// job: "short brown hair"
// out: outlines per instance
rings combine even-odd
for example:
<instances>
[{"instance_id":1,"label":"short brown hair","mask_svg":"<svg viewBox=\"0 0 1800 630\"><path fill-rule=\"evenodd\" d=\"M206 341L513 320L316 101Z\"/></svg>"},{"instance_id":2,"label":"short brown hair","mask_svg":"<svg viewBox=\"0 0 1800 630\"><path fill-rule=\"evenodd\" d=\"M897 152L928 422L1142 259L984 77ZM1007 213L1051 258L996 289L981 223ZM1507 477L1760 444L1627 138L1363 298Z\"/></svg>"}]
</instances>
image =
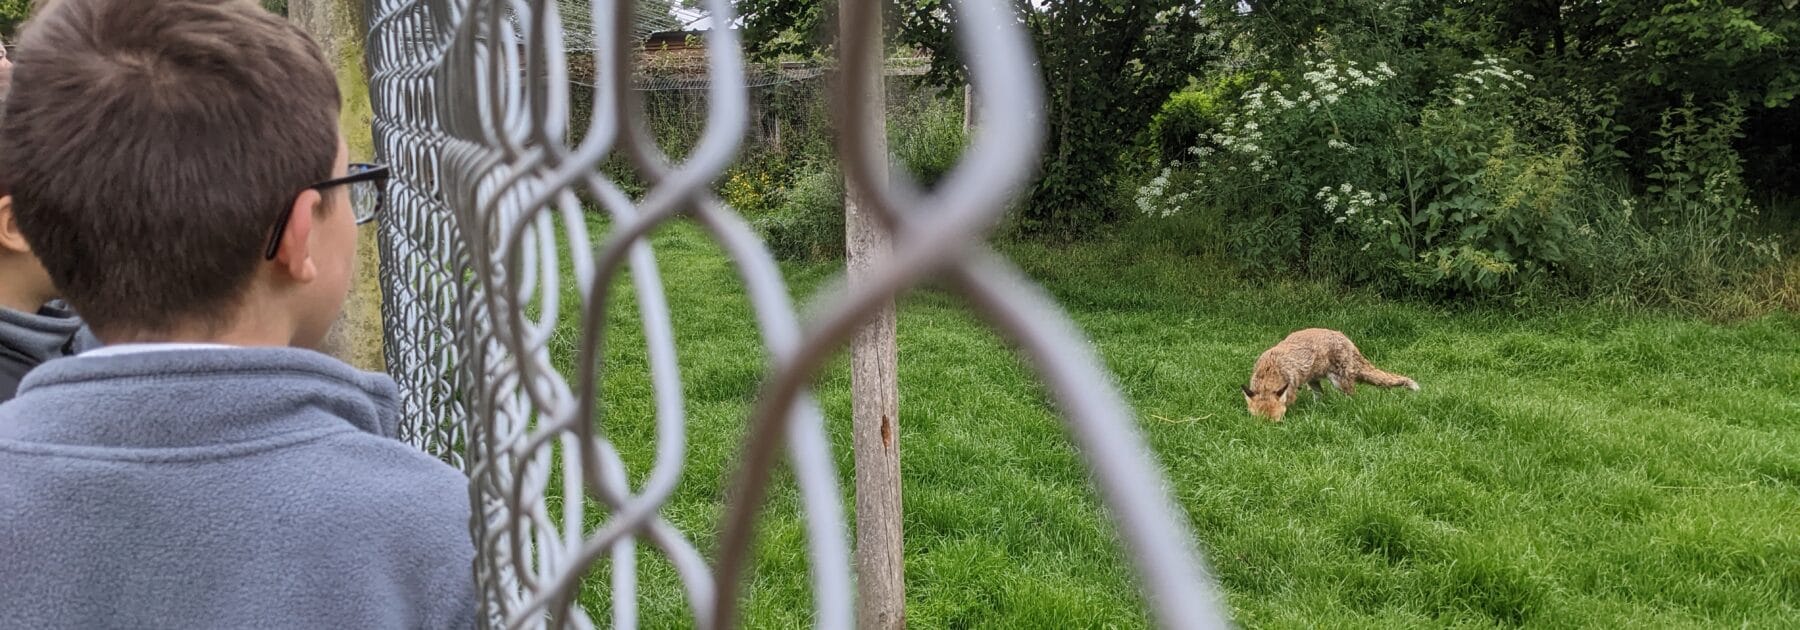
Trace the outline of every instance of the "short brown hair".
<instances>
[{"instance_id":1,"label":"short brown hair","mask_svg":"<svg viewBox=\"0 0 1800 630\"><path fill-rule=\"evenodd\" d=\"M64 296L100 334L166 332L182 325L218 325L237 307L275 222L308 184L330 178L337 150L339 93L335 77L318 46L304 32L249 0L57 0L26 25L19 42L12 89L0 128L0 157L14 196L18 223Z\"/></svg>"}]
</instances>

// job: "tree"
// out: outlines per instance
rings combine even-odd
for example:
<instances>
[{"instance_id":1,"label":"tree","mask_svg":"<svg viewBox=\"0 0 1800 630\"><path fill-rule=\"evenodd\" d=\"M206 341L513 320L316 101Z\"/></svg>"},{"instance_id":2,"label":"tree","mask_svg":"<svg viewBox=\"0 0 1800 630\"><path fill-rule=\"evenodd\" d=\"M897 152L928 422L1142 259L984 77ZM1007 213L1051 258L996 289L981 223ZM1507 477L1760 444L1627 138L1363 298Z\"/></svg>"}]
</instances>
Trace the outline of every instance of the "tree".
<instances>
[{"instance_id":1,"label":"tree","mask_svg":"<svg viewBox=\"0 0 1800 630\"><path fill-rule=\"evenodd\" d=\"M1035 44L1046 92L1049 135L1043 173L1033 187L1020 225L1031 232L1074 236L1117 216L1109 198L1120 158L1170 93L1187 83L1214 51L1199 4L1184 0L1014 0ZM746 38L753 55L817 55L831 46L825 26L835 20L835 5L817 0L744 0L738 5L746 20ZM945 0L896 0L885 3L887 22L895 26L890 37L902 46L929 51L933 67L926 80L946 88L962 85L964 70L954 32L956 5Z\"/></svg>"},{"instance_id":2,"label":"tree","mask_svg":"<svg viewBox=\"0 0 1800 630\"><path fill-rule=\"evenodd\" d=\"M1034 186L1022 219L1027 230L1072 236L1117 217L1118 208L1109 203L1120 156L1128 149L1171 93L1186 84L1212 51L1201 39L1205 29L1195 4L1174 0L1050 0L1039 10L1027 13L1026 22L1036 42L1049 105L1047 153L1042 176Z\"/></svg>"},{"instance_id":3,"label":"tree","mask_svg":"<svg viewBox=\"0 0 1800 630\"><path fill-rule=\"evenodd\" d=\"M1560 2L1541 0L1537 18L1515 26L1516 33L1555 44L1532 51L1539 65L1570 83L1614 91L1622 98L1618 119L1635 130L1654 130L1661 116L1689 99L1711 109L1744 108L1749 135L1737 143L1764 189L1800 191L1789 173L1800 134L1796 104L1800 93L1800 17L1795 0L1759 0L1666 2L1648 0ZM1651 148L1649 133L1631 134L1622 149L1639 156ZM1504 2L1492 2L1494 11L1502 11Z\"/></svg>"}]
</instances>

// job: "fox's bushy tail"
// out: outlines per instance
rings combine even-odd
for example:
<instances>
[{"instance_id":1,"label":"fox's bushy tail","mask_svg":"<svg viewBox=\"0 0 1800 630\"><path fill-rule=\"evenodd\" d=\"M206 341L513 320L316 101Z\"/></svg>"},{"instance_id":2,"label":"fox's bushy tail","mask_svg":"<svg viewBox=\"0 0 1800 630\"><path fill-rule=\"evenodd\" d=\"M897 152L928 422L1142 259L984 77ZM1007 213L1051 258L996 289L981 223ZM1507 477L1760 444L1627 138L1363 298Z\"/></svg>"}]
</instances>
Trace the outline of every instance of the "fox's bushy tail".
<instances>
[{"instance_id":1,"label":"fox's bushy tail","mask_svg":"<svg viewBox=\"0 0 1800 630\"><path fill-rule=\"evenodd\" d=\"M1361 362L1361 366L1357 375L1357 381L1380 387L1392 388L1397 387L1404 387L1417 392L1420 388L1417 382L1410 378L1385 371L1376 367L1365 358Z\"/></svg>"}]
</instances>

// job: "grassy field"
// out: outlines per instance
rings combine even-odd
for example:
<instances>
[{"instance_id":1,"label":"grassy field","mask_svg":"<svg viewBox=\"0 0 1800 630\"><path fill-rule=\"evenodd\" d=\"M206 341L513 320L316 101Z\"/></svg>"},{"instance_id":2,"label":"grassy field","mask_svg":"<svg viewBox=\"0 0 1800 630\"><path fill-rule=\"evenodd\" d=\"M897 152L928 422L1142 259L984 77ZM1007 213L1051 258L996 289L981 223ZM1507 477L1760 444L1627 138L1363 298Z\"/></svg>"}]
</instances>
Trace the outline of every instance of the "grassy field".
<instances>
[{"instance_id":1,"label":"grassy field","mask_svg":"<svg viewBox=\"0 0 1800 630\"><path fill-rule=\"evenodd\" d=\"M1295 284L1258 285L1215 277L1198 261L1138 248L1100 244L1070 248L1014 247L1014 258L1059 297L1098 346L1133 404L1226 591L1235 621L1246 627L1580 626L1597 627L1800 627L1800 317L1790 313L1725 325L1652 314L1625 314L1577 306L1526 313L1495 310L1450 311ZM1026 368L952 297L926 291L903 302L900 320L903 461L909 620L915 628L1090 628L1146 626L1144 607L1070 442ZM656 240L673 307L691 424L690 468L668 516L709 548L763 361L735 273L697 231L681 227ZM1258 353L1290 331L1313 325L1345 330L1379 366L1417 378L1421 393L1361 388L1357 397L1302 401L1279 426L1249 418L1238 390ZM803 627L809 607L795 494L785 476L765 520L745 621L757 629ZM640 474L653 449L645 358L631 299L626 298L610 345L606 427ZM642 608L647 627L682 626L687 607L666 564L648 560ZM850 478L847 378L842 359L819 382L848 502ZM787 267L797 292L808 292L835 271L830 264ZM594 573L584 599L604 610L605 573ZM575 329L567 327L556 349L567 368Z\"/></svg>"}]
</instances>

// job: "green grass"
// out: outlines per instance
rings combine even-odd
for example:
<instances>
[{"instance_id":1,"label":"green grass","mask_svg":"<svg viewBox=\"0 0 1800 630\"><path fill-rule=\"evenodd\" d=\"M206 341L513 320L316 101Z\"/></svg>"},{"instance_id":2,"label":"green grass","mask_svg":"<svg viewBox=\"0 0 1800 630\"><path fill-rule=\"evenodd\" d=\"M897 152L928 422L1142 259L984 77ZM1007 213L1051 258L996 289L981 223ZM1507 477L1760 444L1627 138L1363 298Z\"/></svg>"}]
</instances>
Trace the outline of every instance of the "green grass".
<instances>
[{"instance_id":1,"label":"green grass","mask_svg":"<svg viewBox=\"0 0 1800 630\"><path fill-rule=\"evenodd\" d=\"M1196 259L1105 243L1070 247L1016 246L1009 252L1064 303L1101 352L1134 407L1224 588L1236 622L1247 627L1794 627L1800 624L1800 317L1788 312L1730 325L1577 306L1531 312L1455 310L1383 301L1304 284L1253 283L1221 277ZM1145 627L1144 607L1081 463L1030 370L951 296L927 291L903 301L899 327L908 617L913 628ZM689 468L666 514L710 550L763 361L736 275L697 230L684 227L662 233L655 242L672 303L690 417ZM1345 330L1379 366L1417 378L1422 393L1361 388L1357 397L1302 401L1279 426L1250 418L1238 390L1258 353L1292 330L1312 325ZM802 536L791 478L783 476L769 504L747 602L746 625L758 628L802 627L810 615ZM604 427L641 477L654 449L644 352L632 300L620 299L610 347ZM666 562L644 559L642 611L647 627L685 626L686 604ZM819 381L848 507L851 480L846 371L841 357ZM836 271L830 264L786 267L798 293L808 292ZM590 576L583 601L603 616L607 578L603 569ZM553 349L569 369L575 329L566 326Z\"/></svg>"}]
</instances>

